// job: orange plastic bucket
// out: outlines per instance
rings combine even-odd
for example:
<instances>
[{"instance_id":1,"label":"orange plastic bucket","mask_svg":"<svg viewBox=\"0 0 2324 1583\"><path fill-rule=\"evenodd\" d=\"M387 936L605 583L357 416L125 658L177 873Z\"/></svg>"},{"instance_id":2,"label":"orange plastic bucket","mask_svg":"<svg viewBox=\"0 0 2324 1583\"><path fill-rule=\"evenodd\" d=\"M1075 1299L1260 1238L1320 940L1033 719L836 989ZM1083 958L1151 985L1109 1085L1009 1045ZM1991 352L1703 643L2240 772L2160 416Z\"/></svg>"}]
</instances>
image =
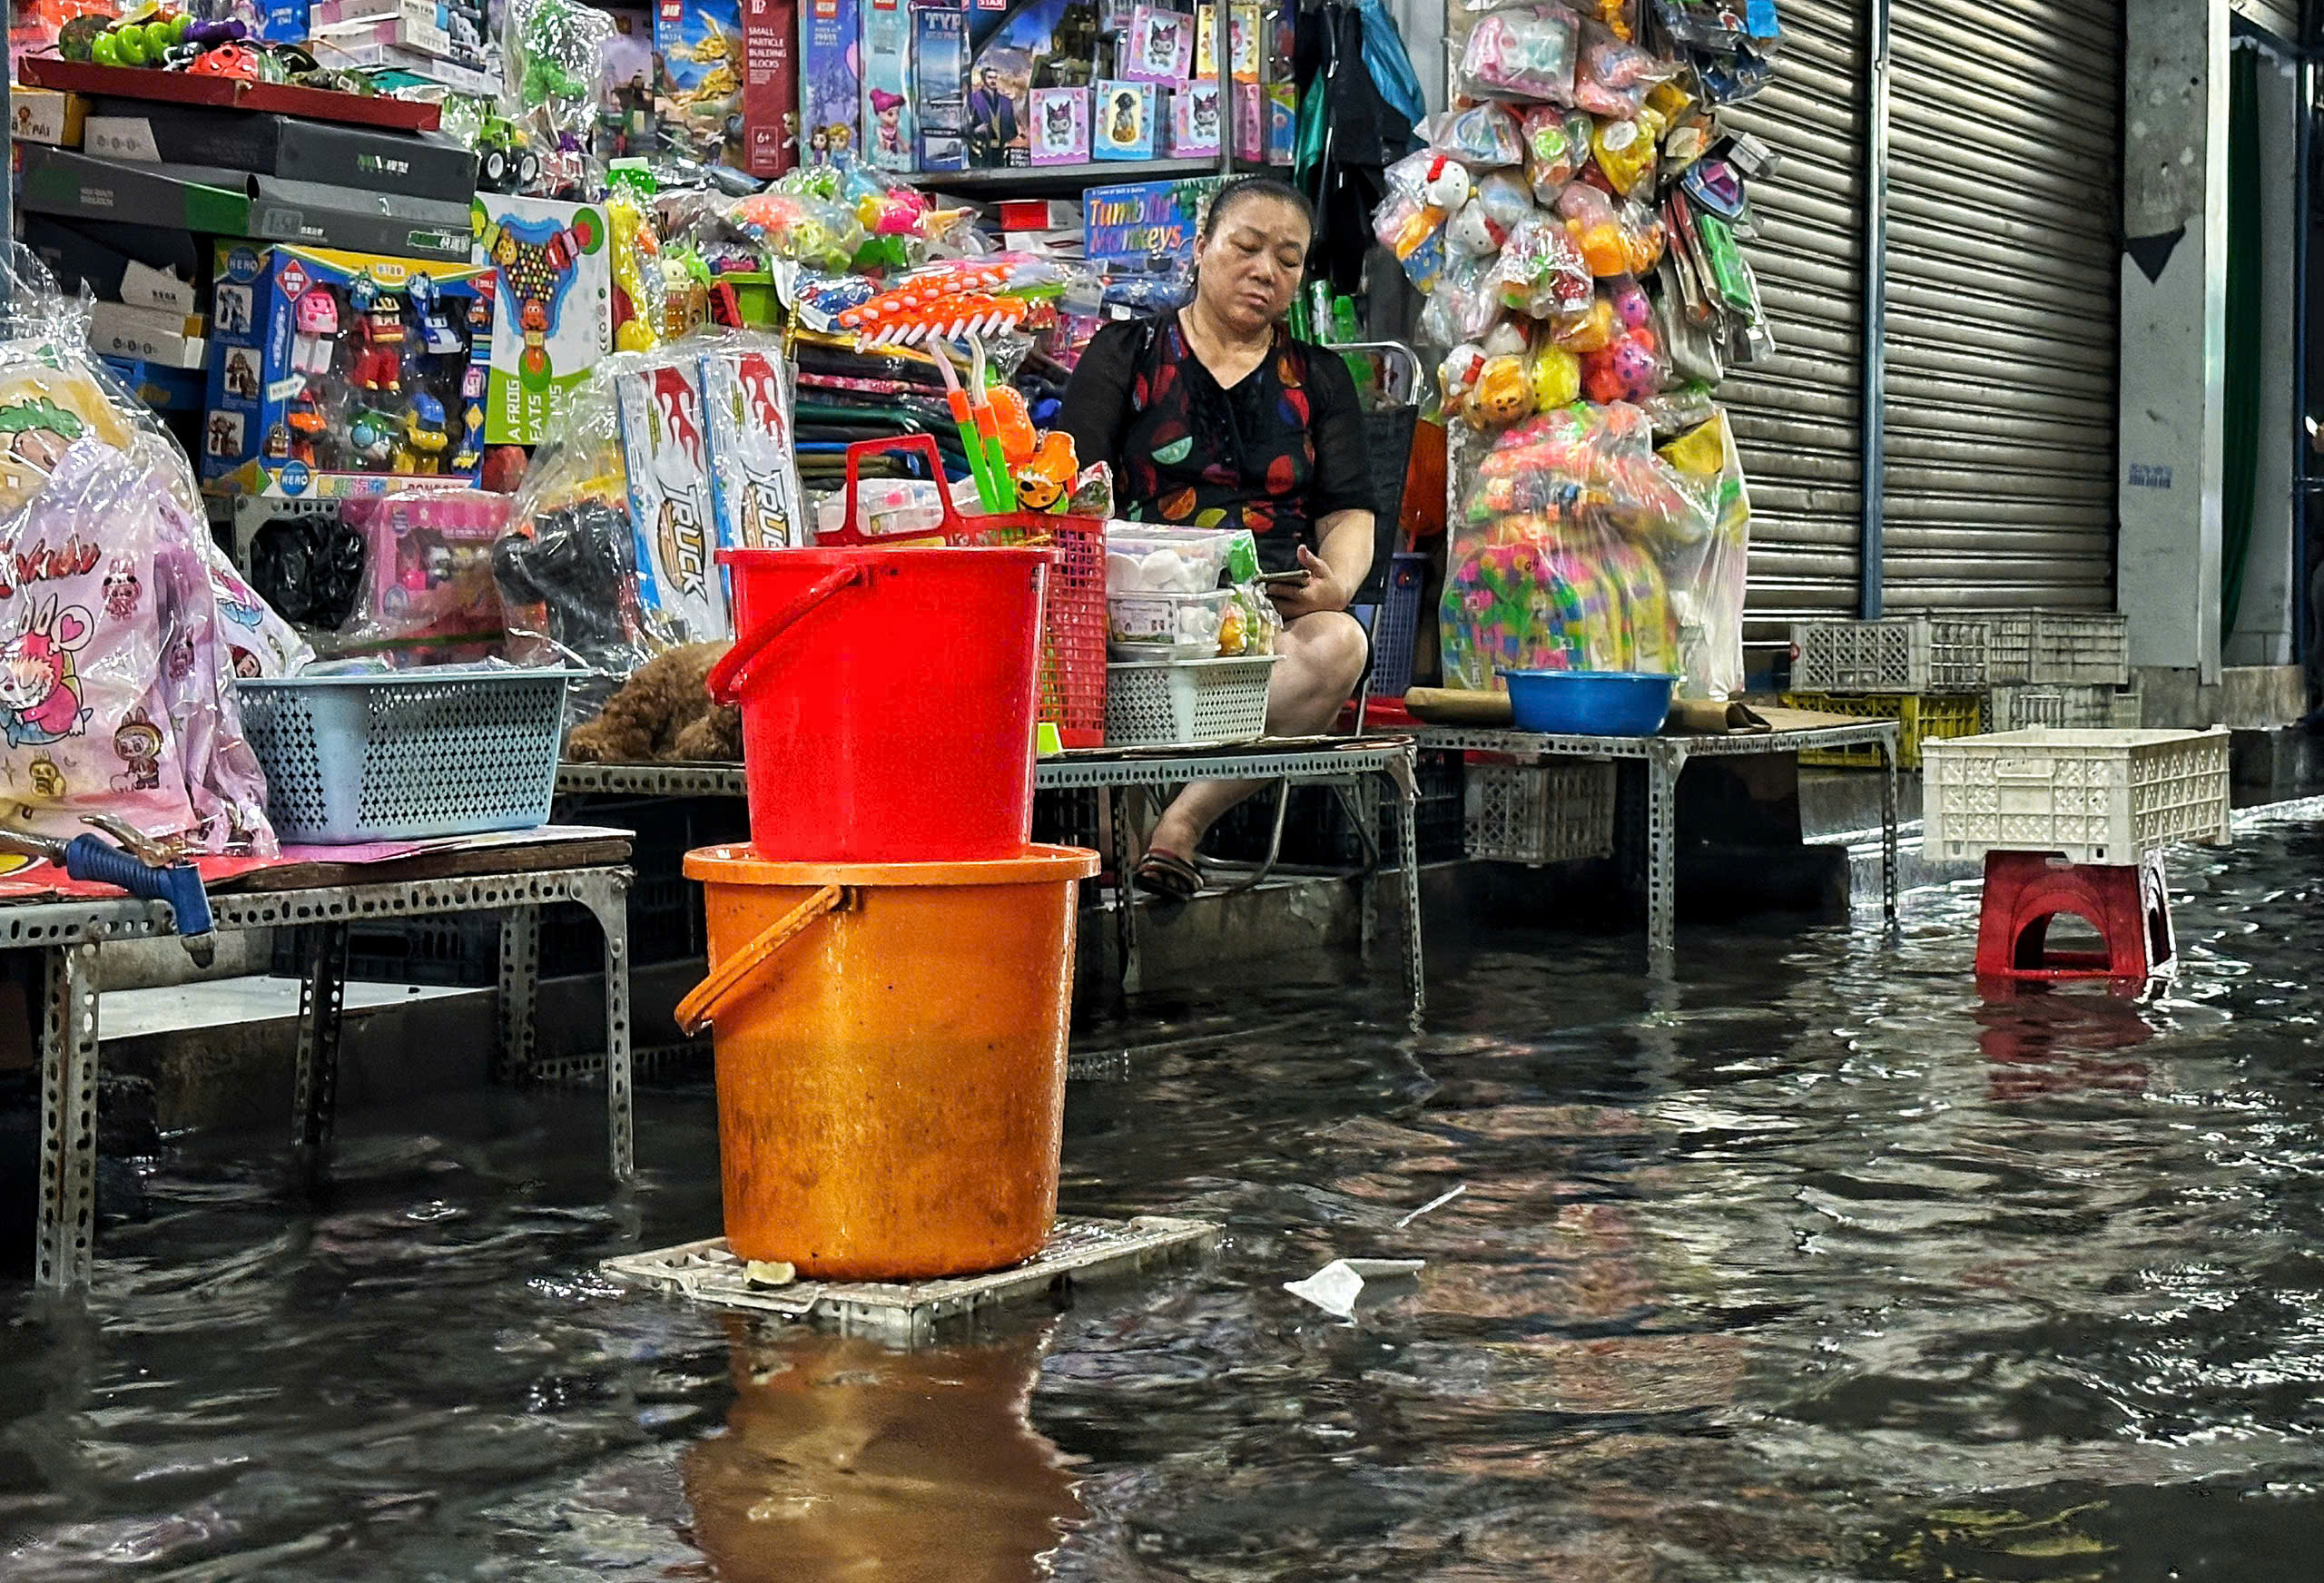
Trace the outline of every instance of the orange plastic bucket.
<instances>
[{"instance_id":1,"label":"orange plastic bucket","mask_svg":"<svg viewBox=\"0 0 2324 1583\"><path fill-rule=\"evenodd\" d=\"M1078 881L1098 872L1098 854L1076 849L1031 846L1018 859L967 863L827 864L763 862L748 848L708 848L687 854L684 872L705 885L711 974L677 1008L682 1027L714 1024L725 1234L737 1256L793 1263L803 1276L842 1280L923 1279L1000 1269L1030 1258L1047 1241L1055 1214Z\"/></svg>"}]
</instances>

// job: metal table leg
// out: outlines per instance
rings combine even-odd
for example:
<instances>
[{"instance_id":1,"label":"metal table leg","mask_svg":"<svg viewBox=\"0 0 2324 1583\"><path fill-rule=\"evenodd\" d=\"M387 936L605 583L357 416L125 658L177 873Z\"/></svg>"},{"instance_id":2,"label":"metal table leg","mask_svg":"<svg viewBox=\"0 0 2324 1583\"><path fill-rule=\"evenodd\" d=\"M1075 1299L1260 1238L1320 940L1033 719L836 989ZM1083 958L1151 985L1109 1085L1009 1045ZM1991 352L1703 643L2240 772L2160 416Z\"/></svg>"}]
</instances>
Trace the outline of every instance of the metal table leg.
<instances>
[{"instance_id":1,"label":"metal table leg","mask_svg":"<svg viewBox=\"0 0 2324 1583\"><path fill-rule=\"evenodd\" d=\"M1648 879L1649 893L1648 941L1650 954L1665 960L1675 954L1676 826L1676 788L1688 759L1684 743L1672 739L1658 739L1649 744L1648 762Z\"/></svg>"},{"instance_id":2,"label":"metal table leg","mask_svg":"<svg viewBox=\"0 0 2324 1583\"><path fill-rule=\"evenodd\" d=\"M1354 788L1334 788L1352 828L1359 832L1360 858L1364 864L1359 892L1360 960L1368 968L1373 962L1379 932L1380 895L1385 880L1383 850L1379 841L1380 807L1377 791L1368 776Z\"/></svg>"},{"instance_id":3,"label":"metal table leg","mask_svg":"<svg viewBox=\"0 0 2324 1583\"><path fill-rule=\"evenodd\" d=\"M292 1185L310 1195L320 1188L327 1170L334 1122L344 999L348 925L341 919L310 926L310 949L303 967L295 1063L291 1151Z\"/></svg>"},{"instance_id":4,"label":"metal table leg","mask_svg":"<svg viewBox=\"0 0 2324 1583\"><path fill-rule=\"evenodd\" d=\"M1140 968L1135 914L1135 889L1132 879L1131 788L1117 786L1108 788L1116 882L1116 909L1115 926L1118 986L1123 994L1136 993L1139 988Z\"/></svg>"},{"instance_id":5,"label":"metal table leg","mask_svg":"<svg viewBox=\"0 0 2324 1583\"><path fill-rule=\"evenodd\" d=\"M1403 903L1402 925L1403 966L1413 1015L1416 1020L1425 1009L1419 858L1417 852L1416 791L1412 785L1398 784L1395 804L1400 849L1399 865Z\"/></svg>"},{"instance_id":6,"label":"metal table leg","mask_svg":"<svg viewBox=\"0 0 2324 1583\"><path fill-rule=\"evenodd\" d=\"M519 906L507 909L502 925L498 992L499 1036L496 1077L503 1083L529 1079L534 1074L537 1052L535 1031L539 958L539 907Z\"/></svg>"},{"instance_id":7,"label":"metal table leg","mask_svg":"<svg viewBox=\"0 0 2324 1583\"><path fill-rule=\"evenodd\" d=\"M96 1137L99 1030L94 972L98 946L84 943L45 950L45 991L42 1034L42 1138L39 1167L41 1196L35 1265L36 1285L55 1293L86 1289L92 1273L95 1229Z\"/></svg>"},{"instance_id":8,"label":"metal table leg","mask_svg":"<svg viewBox=\"0 0 2324 1583\"><path fill-rule=\"evenodd\" d=\"M1899 811L1897 749L1895 738L1883 738L1880 743L1883 764L1883 801L1882 863L1884 919L1887 927L1894 929L1898 923L1899 852Z\"/></svg>"},{"instance_id":9,"label":"metal table leg","mask_svg":"<svg viewBox=\"0 0 2324 1583\"><path fill-rule=\"evenodd\" d=\"M615 1182L628 1182L634 1175L634 1114L629 948L625 896L630 879L619 873L591 884L586 902L603 929L606 1012L606 1058L609 1165Z\"/></svg>"}]
</instances>

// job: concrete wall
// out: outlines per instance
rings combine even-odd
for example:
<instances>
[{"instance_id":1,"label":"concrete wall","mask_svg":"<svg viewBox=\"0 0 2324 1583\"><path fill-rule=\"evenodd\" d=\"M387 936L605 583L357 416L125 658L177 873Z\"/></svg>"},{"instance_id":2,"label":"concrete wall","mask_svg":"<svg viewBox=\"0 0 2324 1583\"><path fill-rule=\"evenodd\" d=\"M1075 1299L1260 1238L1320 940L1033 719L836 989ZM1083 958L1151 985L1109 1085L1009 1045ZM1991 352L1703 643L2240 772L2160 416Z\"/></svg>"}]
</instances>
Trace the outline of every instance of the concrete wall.
<instances>
[{"instance_id":1,"label":"concrete wall","mask_svg":"<svg viewBox=\"0 0 2324 1583\"><path fill-rule=\"evenodd\" d=\"M2132 664L2156 683L2150 693L2217 688L2221 663L2219 607L2229 18L2225 0L2127 0L2123 219L2126 251L2122 263L2118 578L2120 608L2129 616Z\"/></svg>"},{"instance_id":2,"label":"concrete wall","mask_svg":"<svg viewBox=\"0 0 2324 1583\"><path fill-rule=\"evenodd\" d=\"M2283 666L2293 662L2294 605L2292 481L2297 417L2293 408L2297 359L2295 296L2298 253L2298 78L2290 57L2263 49L2258 83L2263 265L2260 288L2263 346L2254 521L2236 629L2225 638L2221 659L2227 666Z\"/></svg>"}]
</instances>

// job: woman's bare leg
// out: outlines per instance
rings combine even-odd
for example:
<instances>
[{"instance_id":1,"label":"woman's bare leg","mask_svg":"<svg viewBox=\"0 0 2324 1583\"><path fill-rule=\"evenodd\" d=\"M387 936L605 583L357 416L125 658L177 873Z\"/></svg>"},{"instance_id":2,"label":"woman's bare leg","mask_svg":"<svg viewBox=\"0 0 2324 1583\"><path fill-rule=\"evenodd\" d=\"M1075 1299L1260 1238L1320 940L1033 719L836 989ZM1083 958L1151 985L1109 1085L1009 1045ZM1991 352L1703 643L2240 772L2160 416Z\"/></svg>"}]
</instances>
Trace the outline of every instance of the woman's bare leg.
<instances>
[{"instance_id":1,"label":"woman's bare leg","mask_svg":"<svg viewBox=\"0 0 2324 1583\"><path fill-rule=\"evenodd\" d=\"M1282 634L1270 683L1266 722L1268 735L1295 737L1317 734L1328 727L1353 692L1367 654L1367 641L1360 624L1346 613L1334 611L1313 613L1290 624ZM1266 783L1259 781L1214 781L1191 783L1172 802L1157 822L1149 845L1191 859L1200 841L1218 818Z\"/></svg>"}]
</instances>

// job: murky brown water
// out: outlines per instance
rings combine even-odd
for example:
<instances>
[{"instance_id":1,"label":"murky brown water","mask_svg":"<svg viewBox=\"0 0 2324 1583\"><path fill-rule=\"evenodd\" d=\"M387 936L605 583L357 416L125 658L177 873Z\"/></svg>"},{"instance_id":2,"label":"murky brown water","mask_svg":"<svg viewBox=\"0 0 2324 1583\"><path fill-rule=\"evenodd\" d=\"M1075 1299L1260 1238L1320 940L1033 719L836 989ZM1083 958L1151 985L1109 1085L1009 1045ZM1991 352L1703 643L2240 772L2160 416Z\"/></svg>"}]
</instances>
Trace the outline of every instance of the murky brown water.
<instances>
[{"instance_id":1,"label":"murky brown water","mask_svg":"<svg viewBox=\"0 0 2324 1583\"><path fill-rule=\"evenodd\" d=\"M111 1234L86 1322L38 1326L20 1285L0 1297L0 1577L231 1578L1202 1579L2310 1579L2324 1576L2324 1070L2318 1046L2324 833L2282 820L2226 853L2176 857L2185 978L2153 1006L2089 990L1986 1003L1968 979L1974 897L1915 896L1899 947L1863 931L1690 930L1676 985L1647 984L1630 940L1497 936L1437 978L1426 1032L1403 1027L1393 991L1297 986L1147 1008L1078 1037L1092 1071L1068 1098L1068 1208L1206 1215L1228 1228L1214 1264L1016 1318L921 1354L748 1324L610 1287L596 1261L715 1229L708 1086L642 1096L638 1185L605 1202L595 1095L460 1095L404 1126L352 1127L329 1212L298 1218L271 1198L273 1155L205 1141L162 1163L153 1222ZM1414 1254L1430 1266L1342 1325L1279 1290L1337 1254ZM1395 1218L1461 1183L1466 1195L1400 1232Z\"/></svg>"}]
</instances>

